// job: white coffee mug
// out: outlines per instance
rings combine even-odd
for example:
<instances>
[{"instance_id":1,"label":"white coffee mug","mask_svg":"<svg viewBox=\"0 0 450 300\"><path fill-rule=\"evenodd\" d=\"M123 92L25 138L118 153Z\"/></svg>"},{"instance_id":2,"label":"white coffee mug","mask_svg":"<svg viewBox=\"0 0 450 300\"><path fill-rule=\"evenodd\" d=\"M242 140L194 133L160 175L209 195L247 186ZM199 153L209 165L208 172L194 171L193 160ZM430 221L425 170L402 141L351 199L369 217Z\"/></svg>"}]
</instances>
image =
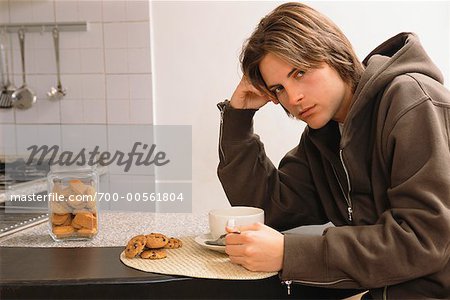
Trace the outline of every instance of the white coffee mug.
<instances>
[{"instance_id":1,"label":"white coffee mug","mask_svg":"<svg viewBox=\"0 0 450 300\"><path fill-rule=\"evenodd\" d=\"M237 226L248 225L259 222L264 224L264 212L261 208L251 207L237 206L229 208L221 209L216 209L209 212L209 222L210 234L212 239L216 239L226 232L225 227L228 226Z\"/></svg>"}]
</instances>

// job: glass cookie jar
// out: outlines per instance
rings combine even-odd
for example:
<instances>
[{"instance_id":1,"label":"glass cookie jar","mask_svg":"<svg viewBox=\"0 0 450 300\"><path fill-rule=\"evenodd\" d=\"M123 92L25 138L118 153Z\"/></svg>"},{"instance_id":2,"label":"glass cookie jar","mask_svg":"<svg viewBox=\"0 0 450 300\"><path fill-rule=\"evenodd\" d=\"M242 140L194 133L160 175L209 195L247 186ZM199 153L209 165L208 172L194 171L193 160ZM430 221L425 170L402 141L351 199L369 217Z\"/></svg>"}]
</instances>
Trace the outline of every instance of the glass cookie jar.
<instances>
[{"instance_id":1,"label":"glass cookie jar","mask_svg":"<svg viewBox=\"0 0 450 300\"><path fill-rule=\"evenodd\" d=\"M84 167L61 167L52 167L47 177L47 185L49 196L49 228L50 234L55 241L76 240L89 240L96 236L98 232L98 207L96 199L99 183L99 177L96 168L88 166Z\"/></svg>"}]
</instances>

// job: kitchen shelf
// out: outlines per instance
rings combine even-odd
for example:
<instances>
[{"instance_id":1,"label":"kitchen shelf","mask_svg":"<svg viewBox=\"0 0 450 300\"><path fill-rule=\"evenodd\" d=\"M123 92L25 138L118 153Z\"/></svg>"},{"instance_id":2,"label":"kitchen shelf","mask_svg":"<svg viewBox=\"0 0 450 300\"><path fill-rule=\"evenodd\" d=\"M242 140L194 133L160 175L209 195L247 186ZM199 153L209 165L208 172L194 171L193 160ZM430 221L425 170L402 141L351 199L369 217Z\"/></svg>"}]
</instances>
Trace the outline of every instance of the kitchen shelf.
<instances>
[{"instance_id":1,"label":"kitchen shelf","mask_svg":"<svg viewBox=\"0 0 450 300\"><path fill-rule=\"evenodd\" d=\"M8 33L13 33L17 32L21 29L28 33L32 32L36 32L40 33L45 32L52 32L56 26L60 32L69 32L84 31L88 31L89 24L86 22L44 22L42 23L16 23L0 24L0 31L4 30Z\"/></svg>"}]
</instances>

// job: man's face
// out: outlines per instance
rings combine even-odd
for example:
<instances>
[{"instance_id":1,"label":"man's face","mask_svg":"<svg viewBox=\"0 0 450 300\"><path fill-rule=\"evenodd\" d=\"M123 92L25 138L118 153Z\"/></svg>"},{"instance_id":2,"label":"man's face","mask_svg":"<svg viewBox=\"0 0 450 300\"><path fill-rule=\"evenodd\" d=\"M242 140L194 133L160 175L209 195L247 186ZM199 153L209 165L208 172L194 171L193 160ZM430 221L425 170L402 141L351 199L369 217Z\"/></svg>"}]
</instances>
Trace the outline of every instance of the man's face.
<instances>
[{"instance_id":1,"label":"man's face","mask_svg":"<svg viewBox=\"0 0 450 300\"><path fill-rule=\"evenodd\" d=\"M287 63L272 53L267 53L260 63L259 68L263 78L268 88L276 98L274 102L278 102L296 118L305 122L313 129L317 129L323 127L332 119L339 122L344 122L351 101L352 95L350 86L344 82L336 71L324 62L319 68L304 70L300 70Z\"/></svg>"}]
</instances>

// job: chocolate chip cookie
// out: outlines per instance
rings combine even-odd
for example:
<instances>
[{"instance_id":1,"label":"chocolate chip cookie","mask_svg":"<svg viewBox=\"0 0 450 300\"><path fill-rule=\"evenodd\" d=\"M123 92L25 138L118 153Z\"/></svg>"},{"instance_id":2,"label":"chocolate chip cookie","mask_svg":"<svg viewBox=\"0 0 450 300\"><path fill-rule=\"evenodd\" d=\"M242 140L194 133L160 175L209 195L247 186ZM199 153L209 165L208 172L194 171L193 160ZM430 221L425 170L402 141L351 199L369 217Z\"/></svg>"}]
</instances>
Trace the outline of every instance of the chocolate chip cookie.
<instances>
[{"instance_id":1,"label":"chocolate chip cookie","mask_svg":"<svg viewBox=\"0 0 450 300\"><path fill-rule=\"evenodd\" d=\"M151 249L155 249L162 248L168 244L169 240L165 235L158 233L151 233L148 235L146 235L146 239L147 239L146 243L146 247L150 248Z\"/></svg>"},{"instance_id":2,"label":"chocolate chip cookie","mask_svg":"<svg viewBox=\"0 0 450 300\"><path fill-rule=\"evenodd\" d=\"M182 241L179 239L171 237L172 238L169 238L168 242L164 247L164 248L169 249L176 249L182 247Z\"/></svg>"},{"instance_id":3,"label":"chocolate chip cookie","mask_svg":"<svg viewBox=\"0 0 450 300\"><path fill-rule=\"evenodd\" d=\"M140 254L144 251L145 245L141 240L136 239L129 242L125 250L125 254L127 258L133 258Z\"/></svg>"},{"instance_id":4,"label":"chocolate chip cookie","mask_svg":"<svg viewBox=\"0 0 450 300\"><path fill-rule=\"evenodd\" d=\"M146 259L151 259L153 260L158 259L162 259L167 257L167 255L166 251L159 249L155 250L147 250L143 251L140 255L141 258Z\"/></svg>"}]
</instances>

